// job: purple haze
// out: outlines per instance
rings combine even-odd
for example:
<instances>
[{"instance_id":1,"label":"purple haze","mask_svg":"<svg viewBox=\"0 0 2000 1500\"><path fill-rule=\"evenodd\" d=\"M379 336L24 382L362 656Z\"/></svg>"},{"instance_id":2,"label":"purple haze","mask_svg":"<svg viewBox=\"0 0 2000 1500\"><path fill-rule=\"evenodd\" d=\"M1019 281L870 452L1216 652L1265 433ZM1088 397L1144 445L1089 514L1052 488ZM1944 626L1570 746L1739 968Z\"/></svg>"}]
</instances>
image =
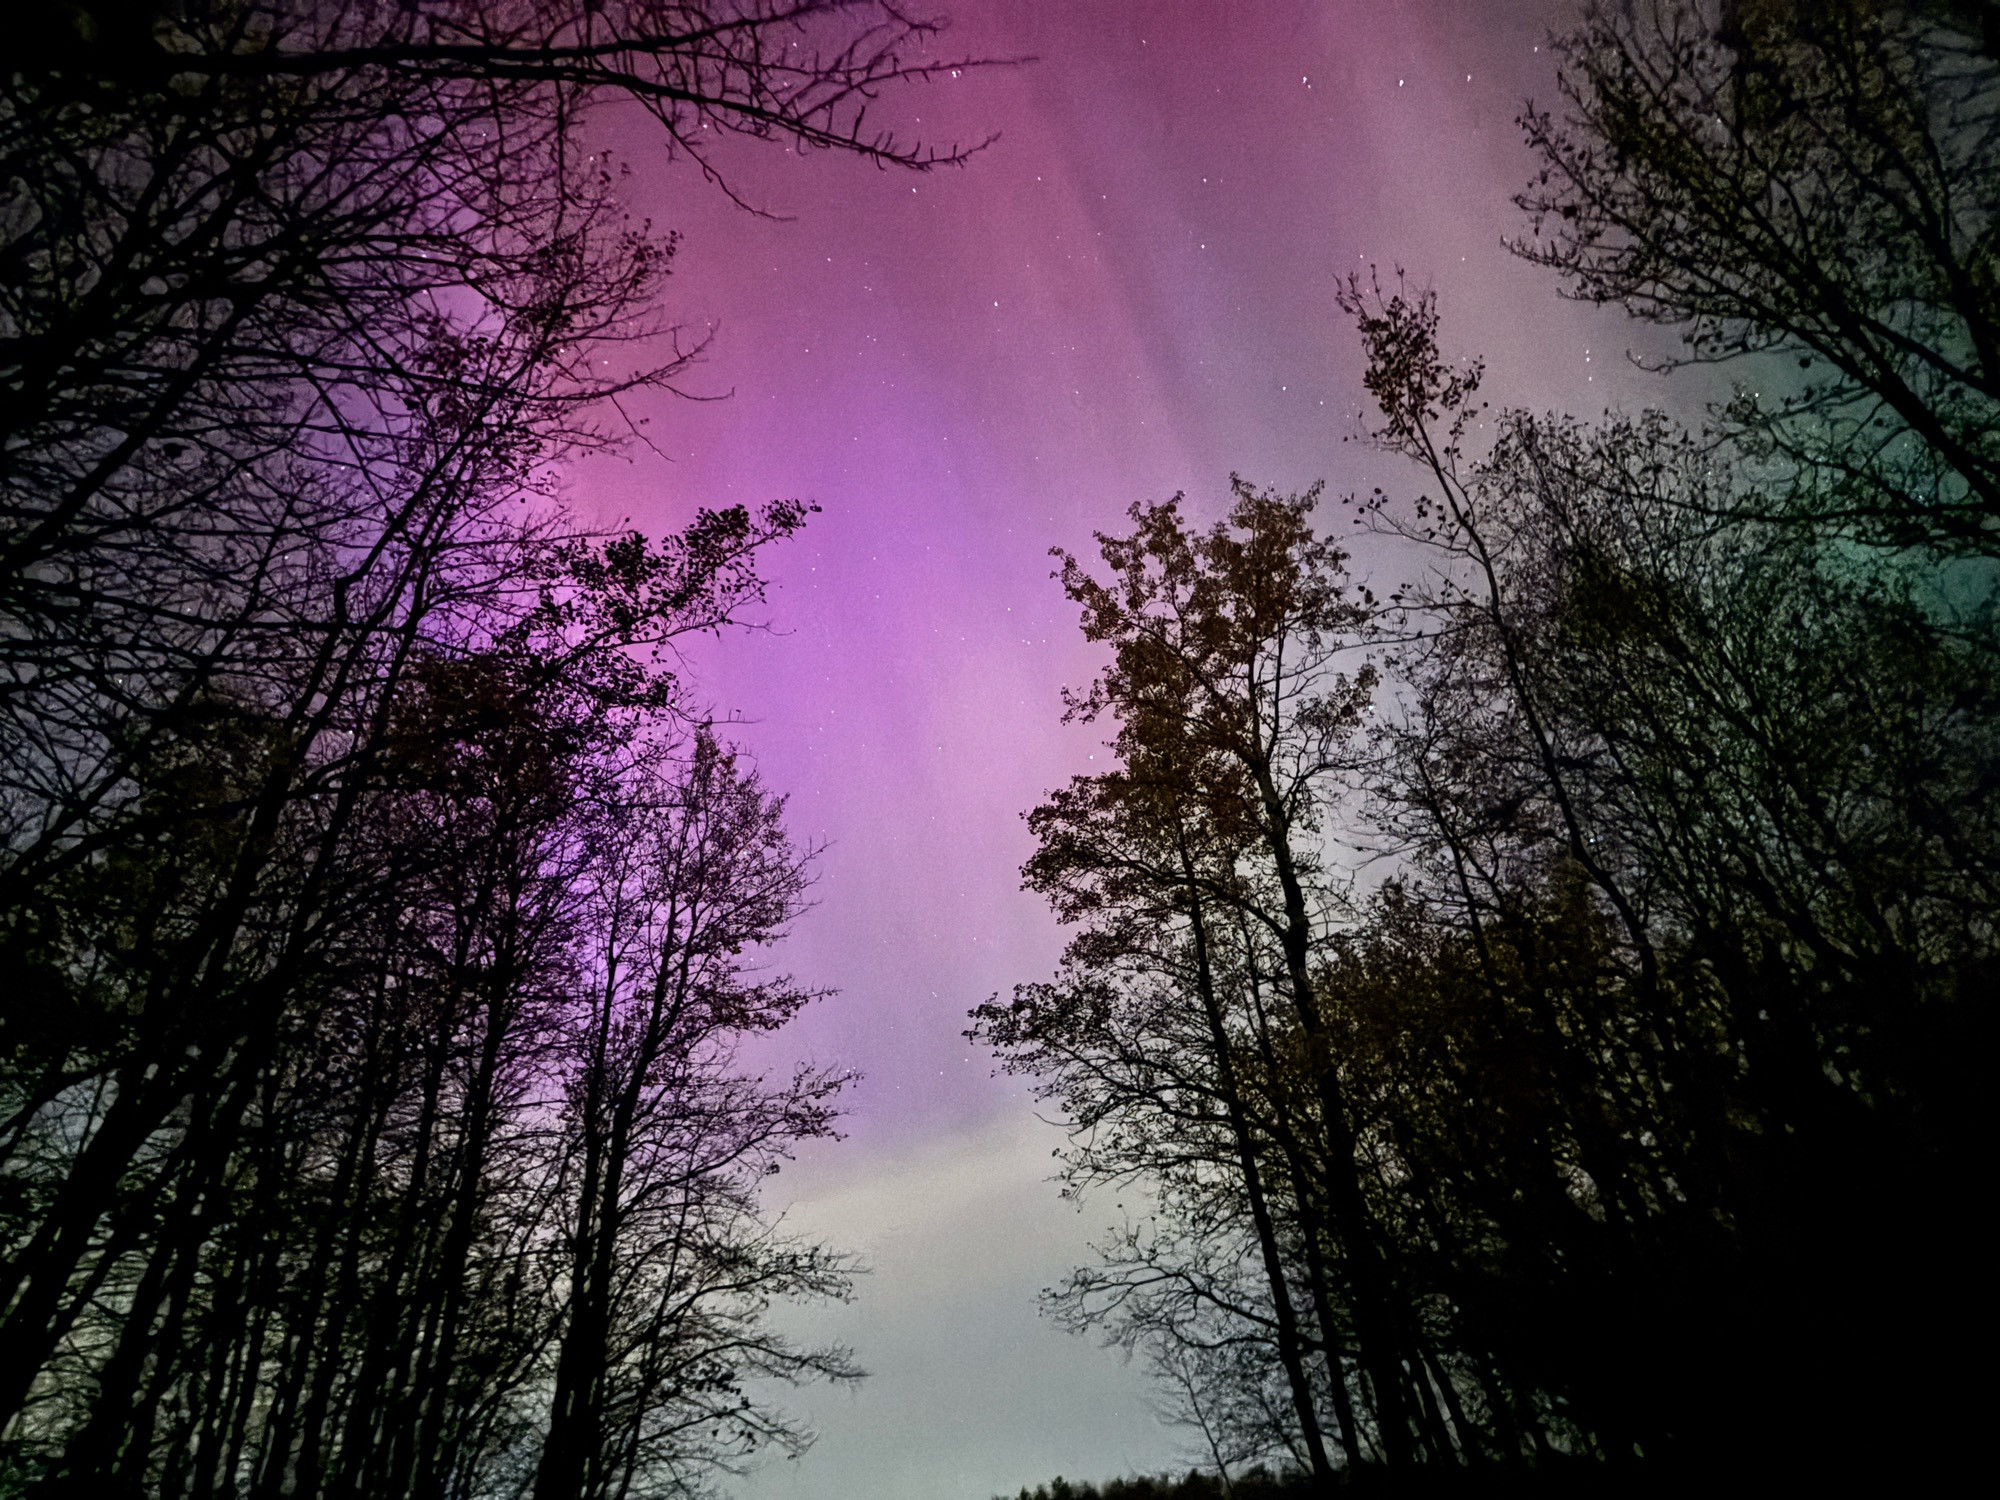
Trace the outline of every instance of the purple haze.
<instances>
[{"instance_id":1,"label":"purple haze","mask_svg":"<svg viewBox=\"0 0 2000 1500\"><path fill-rule=\"evenodd\" d=\"M702 689L789 804L796 835L824 843L818 899L782 957L802 979L838 989L786 1042L866 1074L850 1096L849 1141L812 1155L789 1181L798 1224L862 1248L877 1267L855 1308L803 1317L801 1330L851 1341L878 1378L858 1394L804 1399L826 1436L812 1456L752 1481L756 1495L976 1500L1063 1472L1074 1479L1169 1463L1180 1442L1145 1410L1140 1382L1113 1357L1037 1324L1031 1294L1074 1260L1113 1204L1076 1214L1040 1182L1057 1135L1033 1119L1027 1090L960 1037L970 1005L1049 971L1062 937L1016 873L1030 846L1020 813L1102 752L1104 731L1060 726L1060 687L1086 683L1096 664L1050 574L1049 547L1089 550L1092 530L1119 528L1127 505L1186 490L1196 516L1212 514L1230 473L1290 489L1327 479L1326 524L1345 526L1336 497L1405 478L1351 437L1363 402L1356 340L1332 303L1335 277L1377 264L1440 290L1447 347L1482 353L1510 399L1583 411L1646 389L1618 357L1631 336L1614 321L1559 302L1551 278L1507 255L1501 239L1524 229L1508 200L1530 171L1514 122L1524 95L1554 95L1544 31L1561 12L1538 0L1197 4L965 0L941 53L1037 57L1019 69L977 70L881 105L902 128L939 143L1002 136L965 169L918 176L768 148L720 155L735 189L790 221L757 220L623 138L633 209L686 236L671 287L673 315L715 341L685 386L729 400L646 404L648 450L587 465L573 487L586 515L666 530L703 505L796 496L824 510L769 560L771 633L701 647ZM1390 564L1363 546L1356 571Z\"/></svg>"}]
</instances>

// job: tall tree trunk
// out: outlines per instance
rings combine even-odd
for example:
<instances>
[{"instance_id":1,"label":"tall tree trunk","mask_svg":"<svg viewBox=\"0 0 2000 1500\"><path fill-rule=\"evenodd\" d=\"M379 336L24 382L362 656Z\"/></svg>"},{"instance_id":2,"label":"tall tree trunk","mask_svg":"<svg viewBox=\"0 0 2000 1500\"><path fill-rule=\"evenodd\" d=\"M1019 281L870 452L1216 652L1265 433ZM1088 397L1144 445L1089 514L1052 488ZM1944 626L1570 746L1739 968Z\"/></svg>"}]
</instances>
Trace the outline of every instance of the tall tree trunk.
<instances>
[{"instance_id":1,"label":"tall tree trunk","mask_svg":"<svg viewBox=\"0 0 2000 1500\"><path fill-rule=\"evenodd\" d=\"M1394 1289L1364 1192L1357 1157L1358 1145L1310 974L1311 927L1305 895L1290 841L1290 821L1267 764L1258 756L1250 764L1263 802L1265 836L1282 892L1285 919L1279 930L1293 1007L1304 1035L1321 1107L1329 1207L1350 1269L1361 1361L1370 1378L1387 1464L1397 1470L1414 1462L1410 1426L1404 1403L1403 1343Z\"/></svg>"},{"instance_id":2,"label":"tall tree trunk","mask_svg":"<svg viewBox=\"0 0 2000 1500\"><path fill-rule=\"evenodd\" d=\"M1180 852L1186 885L1195 959L1196 982L1214 1053L1218 1090L1224 1101L1273 1306L1280 1360L1285 1370L1297 1419L1316 1483L1330 1494L1334 1477L1307 1372L1294 1305L1237 1080L1231 1043L1215 989L1206 923L1188 851L1183 843Z\"/></svg>"}]
</instances>

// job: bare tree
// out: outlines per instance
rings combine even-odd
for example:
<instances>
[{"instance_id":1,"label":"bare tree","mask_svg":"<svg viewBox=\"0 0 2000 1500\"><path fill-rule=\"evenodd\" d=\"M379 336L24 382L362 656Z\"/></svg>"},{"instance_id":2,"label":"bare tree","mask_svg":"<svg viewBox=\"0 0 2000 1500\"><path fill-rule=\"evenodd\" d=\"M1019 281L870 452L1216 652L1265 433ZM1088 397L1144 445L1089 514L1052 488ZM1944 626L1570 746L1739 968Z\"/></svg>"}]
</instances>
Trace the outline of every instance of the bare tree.
<instances>
[{"instance_id":1,"label":"bare tree","mask_svg":"<svg viewBox=\"0 0 2000 1500\"><path fill-rule=\"evenodd\" d=\"M1772 355L1742 379L1726 423L1741 441L1792 471L1795 479L1739 503L1882 541L1991 555L2000 503L2000 92L2000 56L1989 5L1646 0L1637 6L1601 7L1559 44L1563 112L1527 111L1522 122L1545 167L1520 201L1535 223L1519 252L1562 273L1572 294L1683 329L1692 361Z\"/></svg>"},{"instance_id":2,"label":"bare tree","mask_svg":"<svg viewBox=\"0 0 2000 1500\"><path fill-rule=\"evenodd\" d=\"M15 1479L171 1492L487 1491L532 1466L554 1328L544 1267L553 1227L535 1091L572 965L583 868L600 855L574 807L623 796L618 763L645 732L690 713L673 641L735 620L759 598L756 552L803 522L804 506L705 513L668 542L575 535L548 495L556 465L619 436L619 394L670 383L689 355L657 301L674 238L627 220L589 126L600 103L638 100L667 149L729 193L713 143L724 134L785 141L917 170L964 159L887 135L867 114L879 90L935 74L934 26L879 5L189 1L57 8L25 28L22 65L0 87L0 945L36 1003L0 1015L0 1403ZM829 1289L838 1277L800 1250L789 1284Z\"/></svg>"}]
</instances>

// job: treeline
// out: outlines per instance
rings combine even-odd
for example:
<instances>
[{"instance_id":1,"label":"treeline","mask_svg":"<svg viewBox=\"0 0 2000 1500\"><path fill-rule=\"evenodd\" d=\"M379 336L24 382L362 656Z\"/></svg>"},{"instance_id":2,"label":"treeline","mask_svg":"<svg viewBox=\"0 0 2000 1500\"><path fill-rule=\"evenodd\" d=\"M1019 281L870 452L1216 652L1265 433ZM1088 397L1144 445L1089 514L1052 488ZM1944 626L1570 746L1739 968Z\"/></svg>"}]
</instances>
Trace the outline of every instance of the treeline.
<instances>
[{"instance_id":1,"label":"treeline","mask_svg":"<svg viewBox=\"0 0 2000 1500\"><path fill-rule=\"evenodd\" d=\"M1607 1493L1603 1471L1573 1459L1510 1475L1433 1468L1391 1478L1378 1469L1338 1470L1329 1482L1300 1469L1274 1469L1258 1464L1224 1473L1193 1470L1177 1477L1170 1475L1115 1478L1101 1483L1074 1483L1060 1477L1030 1489L1024 1486L1012 1500L1303 1500L1319 1496L1406 1496L1421 1500L1493 1500L1518 1494L1548 1500L1570 1497L1592 1500ZM1647 1484L1644 1476L1621 1475L1615 1495L1647 1496L1663 1492Z\"/></svg>"},{"instance_id":2,"label":"treeline","mask_svg":"<svg viewBox=\"0 0 2000 1500\"><path fill-rule=\"evenodd\" d=\"M1260 1466L1235 1475L1226 1483L1217 1477L1196 1471L1176 1479L1170 1476L1113 1479L1102 1484L1074 1484L1060 1477L1049 1483L1020 1491L1016 1500L1293 1500L1311 1493L1309 1477L1298 1473L1276 1474Z\"/></svg>"},{"instance_id":3,"label":"treeline","mask_svg":"<svg viewBox=\"0 0 2000 1500\"><path fill-rule=\"evenodd\" d=\"M1069 715L1115 726L1119 769L1074 781L1029 815L1038 848L1023 874L1076 931L1058 976L979 1009L974 1031L1042 1085L1075 1128L1065 1167L1073 1187L1122 1186L1132 1218L1050 1301L1060 1317L1145 1352L1219 1475L1276 1459L1331 1493L1341 1474L1572 1472L1577 1460L1637 1473L1895 1473L1922 1484L1974 1462L1984 1396L1965 1372L1989 1335L1983 1230L2000 860L2000 44L1991 6L1660 3L1604 9L1561 45L1563 105L1522 122L1541 159L1522 253L1559 271L1569 294L1683 330L1689 362L1739 361L1736 394L1695 431L1654 412L1581 423L1486 407L1477 363L1446 358L1429 297L1350 280L1341 298L1363 335L1380 445L1415 464L1422 498L1367 497L1358 518L1412 542L1418 582L1380 602L1347 581L1343 552L1312 530L1313 501L1237 485L1227 520L1201 531L1172 502L1134 507L1130 534L1101 537L1102 572L1061 553L1060 581L1111 662Z\"/></svg>"},{"instance_id":4,"label":"treeline","mask_svg":"<svg viewBox=\"0 0 2000 1500\"><path fill-rule=\"evenodd\" d=\"M16 16L0 96L0 1264L0 1495L613 1496L699 1493L753 1450L802 1438L745 1380L851 1377L843 1351L795 1347L763 1326L772 1298L841 1295L847 1261L760 1218L756 1189L797 1141L828 1132L838 1073L766 1077L738 1065L738 1047L814 998L757 957L800 908L809 857L784 835L780 801L702 725L674 643L731 625L759 602L758 554L806 519L799 504L706 512L666 541L580 532L557 503L566 463L620 436L621 396L670 386L692 353L658 311L674 239L622 214L615 167L588 133L601 105L650 113L656 147L729 188L712 156L723 135L833 148L905 168L945 160L863 126L877 90L926 74L930 28L881 5L688 0L106 0Z\"/></svg>"}]
</instances>

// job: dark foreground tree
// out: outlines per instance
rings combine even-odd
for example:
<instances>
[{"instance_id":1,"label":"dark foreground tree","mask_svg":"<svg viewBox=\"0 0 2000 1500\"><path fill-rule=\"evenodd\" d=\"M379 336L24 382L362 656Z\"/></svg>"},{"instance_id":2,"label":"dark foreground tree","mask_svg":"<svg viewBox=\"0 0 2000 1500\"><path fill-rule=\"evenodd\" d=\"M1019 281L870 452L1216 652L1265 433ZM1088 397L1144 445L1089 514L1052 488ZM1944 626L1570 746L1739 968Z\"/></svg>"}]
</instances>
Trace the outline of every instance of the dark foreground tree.
<instances>
[{"instance_id":1,"label":"dark foreground tree","mask_svg":"<svg viewBox=\"0 0 2000 1500\"><path fill-rule=\"evenodd\" d=\"M1072 1319L1152 1349L1221 1463L1287 1453L1328 1492L1311 1434L1345 1382L1366 1457L1438 1463L1470 1488L1713 1483L1750 1474L1933 1487L1977 1464L1978 1396L1952 1346L1985 1331L1976 1192L1992 1144L1977 1071L1991 1051L2000 865L2000 622L1993 590L1998 23L1979 5L1641 3L1596 9L1562 50L1567 113L1524 120L1548 168L1522 202L1539 217L1527 253L1564 271L1571 291L1683 329L1692 361L1740 360L1738 394L1698 433L1653 412L1585 424L1480 406L1481 368L1444 355L1430 298L1350 280L1340 298L1362 333L1379 443L1415 466L1419 499L1370 498L1364 516L1410 543L1423 580L1398 592L1369 757L1334 756L1288 816L1308 876L1327 839L1394 856L1392 879L1292 925L1273 811L1241 743L1288 722L1205 666L1149 699L1137 660L1207 662L1178 643L1233 640L1288 565L1163 589L1133 559L1172 556L1157 508L1106 554L1124 589L1066 581L1119 663L1089 703L1119 712L1121 769L1077 784L1033 815L1044 845L1027 874L1081 930L1060 978L979 1013L1012 1064L1037 1070L1080 1126L1077 1176L1153 1182L1151 1210L1058 1297ZM1327 662L1290 652L1298 703L1349 690ZM1341 1212L1335 1182L1349 1165L1359 1211Z\"/></svg>"},{"instance_id":2,"label":"dark foreground tree","mask_svg":"<svg viewBox=\"0 0 2000 1500\"><path fill-rule=\"evenodd\" d=\"M1866 0L1646 0L1599 8L1558 46L1565 109L1522 117L1545 168L1520 202L1535 226L1520 252L1561 272L1569 292L1682 330L1692 362L1770 356L1741 379L1728 424L1752 454L1781 462L1788 474L1753 500L1758 511L1880 539L1993 556L2000 516L2000 22L1993 4Z\"/></svg>"},{"instance_id":3,"label":"dark foreground tree","mask_svg":"<svg viewBox=\"0 0 2000 1500\"><path fill-rule=\"evenodd\" d=\"M1655 415L1597 427L1486 412L1489 446L1468 456L1473 376L1439 356L1429 302L1353 292L1388 444L1428 469L1432 498L1395 522L1433 558L1433 583L1405 593L1371 760L1353 751L1369 684L1334 674L1329 639L1265 627L1338 584L1337 557L1289 506L1285 547L1240 545L1265 530L1245 493L1226 528L1189 537L1172 506L1140 510L1138 535L1105 542L1113 583L1063 571L1115 662L1080 708L1118 714L1120 768L1075 782L1030 816L1041 847L1024 874L1078 930L1057 979L981 1008L976 1033L1045 1085L1075 1128L1069 1182L1142 1193L1147 1208L1052 1299L1061 1317L1148 1352L1221 1462L1282 1454L1329 1486L1337 1464L1537 1467L1570 1484L1579 1458L1645 1476L1763 1469L1945 1472L1976 1420L1945 1332L1979 1286L1977 1211L1961 1190L1987 1152L1973 1074L1989 1043L2000 827L2000 645L1991 604L1905 556L1872 558L1761 519L1718 525L1748 474ZM1398 878L1351 904L1327 884L1320 830L1398 854ZM1281 825L1305 907L1307 1008L1294 1001ZM1273 763L1283 826L1261 792Z\"/></svg>"},{"instance_id":4,"label":"dark foreground tree","mask_svg":"<svg viewBox=\"0 0 2000 1500\"><path fill-rule=\"evenodd\" d=\"M1965 1058L1989 1036L2000 726L2000 649L1991 599L1946 587L1934 561L1874 558L1758 520L1717 526L1749 479L1658 417L1581 428L1508 413L1477 463L1433 430L1460 398L1436 357L1428 304L1393 298L1361 315L1391 444L1429 467L1435 504L1425 524L1448 582L1424 600L1429 639L1402 662L1417 710L1402 730L1387 812L1423 873L1425 914L1348 971L1350 1002L1365 1016L1413 963L1431 986L1456 973L1492 996L1458 1023L1513 1063L1456 1084L1534 1122L1532 1136L1465 1157L1469 1120L1438 1134L1421 1181L1435 1191L1530 1151L1486 1191L1485 1221L1518 1264L1484 1271L1521 1321L1505 1337L1604 1442L1703 1463L1792 1450L1852 1464L1926 1463L1969 1416L1938 1335L1975 1283L1972 1219L1953 1187L1984 1152L1986 1129L1966 1107ZM1545 1151L1546 1210L1516 1177ZM1542 1256L1539 1295L1508 1284Z\"/></svg>"},{"instance_id":5,"label":"dark foreground tree","mask_svg":"<svg viewBox=\"0 0 2000 1500\"><path fill-rule=\"evenodd\" d=\"M817 1252L760 1240L748 1180L787 1140L824 1130L825 1079L767 1095L726 1068L727 1036L768 1024L783 1004L717 1017L686 1088L656 1068L654 1113L742 1110L733 1151L681 1142L685 1258L647 1263L657 1336L634 1367L632 1266L662 1242L613 1234L609 1293L594 1208L585 1280L571 1278L582 1185L560 1124L607 914L592 898L619 843L612 814L658 804L674 757L701 759L672 644L755 606L758 550L801 524L803 506L705 513L667 542L575 535L548 494L562 463L615 437L620 392L669 385L690 354L659 309L674 239L622 214L614 166L591 140L598 106L634 100L655 118L659 144L727 191L713 143L734 134L920 168L962 157L896 141L864 117L879 88L929 76L932 26L871 2L175 0L51 6L26 20L0 86L0 846L0 952L18 981L0 1013L0 1418L7 1485L76 1493L485 1494L521 1489L537 1465L565 1350L591 1367L589 1468L554 1466L545 1494L699 1487L706 1462L782 1425L748 1407L685 1422L746 1368L834 1374L838 1359L788 1355L753 1331L764 1293L833 1289L839 1269Z\"/></svg>"},{"instance_id":6,"label":"dark foreground tree","mask_svg":"<svg viewBox=\"0 0 2000 1500\"><path fill-rule=\"evenodd\" d=\"M838 1350L799 1351L757 1325L756 1311L773 1297L839 1296L847 1286L842 1259L813 1244L787 1242L756 1221L756 1186L798 1139L828 1134L841 1074L806 1069L776 1088L738 1073L733 1055L741 1039L781 1027L813 996L785 980L750 973L740 955L776 939L801 905L807 872L779 825L782 807L705 732L670 778L650 768L611 819L587 895L592 950L584 957L587 992L568 1008L559 1064L564 1092L560 1206L565 1306L554 1361L553 1414L533 1487L537 1497L618 1495L640 1478L719 1456L746 1456L771 1441L797 1442L781 1421L742 1400L745 1376L853 1378Z\"/></svg>"},{"instance_id":7,"label":"dark foreground tree","mask_svg":"<svg viewBox=\"0 0 2000 1500\"><path fill-rule=\"evenodd\" d=\"M1366 606L1343 591L1340 553L1314 536L1308 519L1316 498L1266 495L1238 482L1228 523L1192 533L1174 503L1134 509L1131 537L1099 537L1112 580L1102 583L1066 554L1058 577L1083 612L1085 634L1114 648L1113 666L1071 705L1072 718L1115 717L1123 770L1077 781L1030 817L1042 847L1023 874L1081 929L1058 986L1021 988L1012 1005L981 1008L977 1034L1001 1047L1013 1066L1044 1073L1078 1122L1121 1122L1080 1152L1079 1179L1152 1175L1176 1200L1175 1250L1129 1242L1119 1256L1131 1274L1073 1288L1084 1322L1108 1305L1143 1311L1156 1335L1216 1313L1243 1314L1242 1256L1262 1264L1251 1320L1283 1363L1304 1464L1330 1478L1325 1431L1337 1433L1354 1462L1363 1442L1345 1360L1356 1360L1374 1437L1391 1463L1408 1462L1412 1444L1402 1332L1361 1178L1355 1131L1309 966L1332 912L1315 845L1326 781L1352 759L1348 741L1374 682L1367 668L1346 679L1329 671L1363 624ZM1303 1253L1304 1287L1293 1287L1279 1237ZM1192 1297L1182 1312L1134 1290L1147 1285ZM1211 1138L1204 1153L1186 1131L1198 1121Z\"/></svg>"}]
</instances>

